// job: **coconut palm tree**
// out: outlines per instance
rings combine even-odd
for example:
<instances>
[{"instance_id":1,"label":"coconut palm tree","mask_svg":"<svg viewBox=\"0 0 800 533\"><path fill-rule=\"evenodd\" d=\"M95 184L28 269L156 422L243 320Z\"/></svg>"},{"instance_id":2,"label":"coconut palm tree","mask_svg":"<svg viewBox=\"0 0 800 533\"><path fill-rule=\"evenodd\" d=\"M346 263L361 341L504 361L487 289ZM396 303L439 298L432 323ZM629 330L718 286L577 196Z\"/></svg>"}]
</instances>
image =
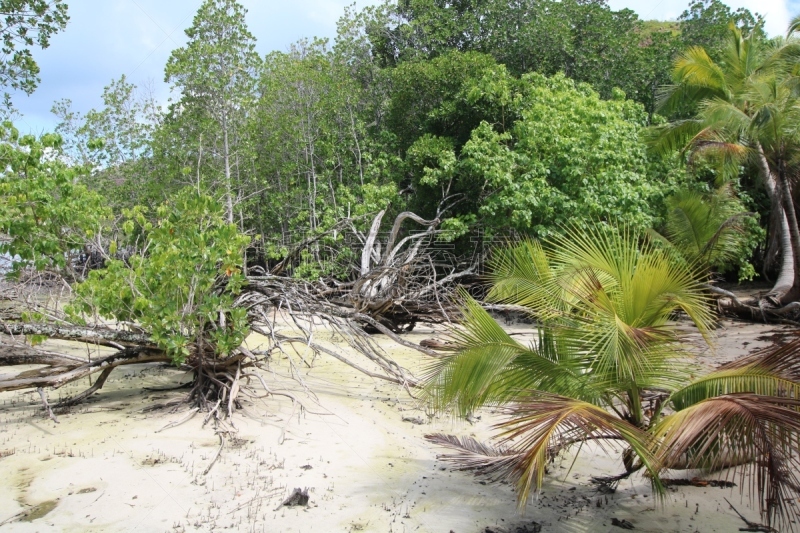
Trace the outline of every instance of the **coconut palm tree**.
<instances>
[{"instance_id":1,"label":"coconut palm tree","mask_svg":"<svg viewBox=\"0 0 800 533\"><path fill-rule=\"evenodd\" d=\"M769 296L771 304L778 307L800 299L800 235L792 193L791 179L798 170L797 161L800 154L800 104L798 88L797 64L799 41L795 39L765 43L753 33L745 37L738 28L731 26L724 61L715 63L702 47L692 47L677 58L673 72L674 84L662 90L660 111L668 115L688 109L695 110L690 118L679 119L653 129L653 145L662 151L687 150L692 156L703 154L715 157L728 172L737 172L743 163L750 162L756 170L770 200L772 212L771 224L775 242L780 242L782 262L779 276Z\"/></svg>"},{"instance_id":2,"label":"coconut palm tree","mask_svg":"<svg viewBox=\"0 0 800 533\"><path fill-rule=\"evenodd\" d=\"M667 252L633 232L599 227L587 230L573 229L545 243L526 241L498 252L493 263L491 300L526 307L538 324L531 345L516 341L475 301L464 295L462 326L453 330L453 350L432 367L425 390L434 410L465 415L483 406L503 406L509 418L497 426L497 446L440 434L428 435L430 441L456 450L449 458L466 467L516 483L519 505L523 508L531 492L541 488L546 465L555 453L588 439L620 448L626 472L607 481L614 482L644 468L656 494L664 494L659 473L672 468L698 468L712 471L725 466L754 469L760 482L753 490L768 521L779 521L797 510L775 496L797 491L800 388L800 341L787 350L758 355L699 378L691 379L697 369L687 361L686 343L673 319L683 313L709 342L713 317L703 285L704 275L684 261L674 262Z\"/></svg>"}]
</instances>

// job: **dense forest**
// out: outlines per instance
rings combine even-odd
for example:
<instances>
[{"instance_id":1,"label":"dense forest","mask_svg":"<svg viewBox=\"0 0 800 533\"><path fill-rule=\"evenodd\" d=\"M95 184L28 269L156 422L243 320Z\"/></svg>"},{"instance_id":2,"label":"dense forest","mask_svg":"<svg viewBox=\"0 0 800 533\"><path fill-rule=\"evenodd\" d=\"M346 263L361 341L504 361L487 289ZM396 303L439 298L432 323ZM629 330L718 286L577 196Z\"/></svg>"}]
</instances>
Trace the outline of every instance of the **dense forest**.
<instances>
[{"instance_id":1,"label":"dense forest","mask_svg":"<svg viewBox=\"0 0 800 533\"><path fill-rule=\"evenodd\" d=\"M2 364L44 363L50 370L0 380L0 390L37 389L55 387L100 372L93 386L67 403L77 403L97 391L119 364L168 362L193 371L191 405L217 415L218 433L227 434L241 394L255 394L250 378L271 389L257 374L273 354L299 343L359 367L351 353L365 355L390 382L423 389L434 408L467 416L482 405L514 404L508 431L529 439L500 451L438 434L429 440L460 450L461 461L515 480L521 503L541 484L548 453L588 439L626 440L625 476L601 481L610 486L639 469L648 471L656 492L663 491L658 474L666 468L718 468L758 459L769 447L771 462L756 461L762 510L769 524L793 516L781 502L795 479L798 392L796 346L720 370L700 383L670 366L681 350L670 320L684 316L707 337L717 309L753 320L796 323L800 299L800 236L796 182L800 161L800 19L782 36L767 36L763 16L713 0L693 0L676 21L641 20L632 10L613 11L604 0L401 0L343 12L335 40L307 39L262 57L245 22L245 10L236 0L205 0L186 31L187 44L173 51L163 71L174 97L165 106L121 76L105 88L102 107L81 113L66 98L52 104L59 126L43 136L22 135L10 120L0 128L0 251L4 258L3 301L25 302L0 308L4 334L28 336L0 356ZM0 2L7 19L0 81L10 90L34 91L39 72L29 48L48 45L49 35L69 27L63 1ZM433 375L421 380L398 366L369 340L377 332L437 359L445 354ZM119 350L105 359L86 362L31 347L47 337L91 342ZM541 328L536 347L524 347L505 334L485 310L529 314ZM418 322L443 323L459 318L464 326L450 344L422 346L402 339ZM313 340L319 320L349 339L350 356ZM719 285L761 279L773 287L746 301ZM251 331L274 340L274 351L253 354L242 343ZM735 409L748 409L746 422L731 422ZM292 322L298 331L288 335L281 324Z\"/></svg>"},{"instance_id":2,"label":"dense forest","mask_svg":"<svg viewBox=\"0 0 800 533\"><path fill-rule=\"evenodd\" d=\"M74 181L117 216L125 210L157 205L187 186L204 190L223 204L226 218L254 237L248 249L248 264L270 268L306 237L325 234L348 217L364 232L368 216L387 209L387 218L407 210L427 219L440 218L439 240L455 243L454 250L464 251L478 238L491 240L513 235L546 236L569 224L612 221L640 229L664 229L670 198L689 192L706 195L728 188L734 210L756 212L733 259L716 265L731 280L778 276L781 241L764 237L770 222L770 201L759 181L756 162L742 161L727 165L706 154L706 142L647 143L651 129L691 118L699 108L702 94L666 99L667 88L693 80L673 79L675 60L702 46L711 69L723 68L735 40L761 48L761 62L776 44L761 29L763 19L745 10L732 11L720 1L691 3L677 22L640 21L631 10L613 11L603 1L460 2L410 1L344 12L335 41L302 40L287 53L275 52L261 58L254 51L256 39L246 28L243 8L234 2L205 2L187 31L188 44L172 53L164 73L177 96L165 109L123 77L111 81L103 93L104 107L79 114L66 99L55 103L58 163L81 177ZM350 259L331 235L285 264L290 275L312 279L325 275L347 279ZM113 231L106 226L98 245L105 249ZM3 234L16 235L10 221L3 223ZM21 243L5 248L19 256Z\"/></svg>"}]
</instances>

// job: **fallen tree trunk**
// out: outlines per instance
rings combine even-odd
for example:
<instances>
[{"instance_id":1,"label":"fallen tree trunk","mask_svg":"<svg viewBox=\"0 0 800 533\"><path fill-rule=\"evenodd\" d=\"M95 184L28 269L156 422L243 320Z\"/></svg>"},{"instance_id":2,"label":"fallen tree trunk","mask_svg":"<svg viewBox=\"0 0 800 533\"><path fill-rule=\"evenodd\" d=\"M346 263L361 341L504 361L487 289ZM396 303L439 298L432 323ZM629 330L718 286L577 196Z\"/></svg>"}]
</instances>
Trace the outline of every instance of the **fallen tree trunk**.
<instances>
[{"instance_id":1,"label":"fallen tree trunk","mask_svg":"<svg viewBox=\"0 0 800 533\"><path fill-rule=\"evenodd\" d=\"M31 365L66 366L79 366L85 363L87 359L49 351L39 350L33 347L13 342L9 339L5 340L0 339L0 366Z\"/></svg>"},{"instance_id":2,"label":"fallen tree trunk","mask_svg":"<svg viewBox=\"0 0 800 533\"><path fill-rule=\"evenodd\" d=\"M0 332L11 336L20 335L36 335L65 340L116 348L120 347L135 347L139 346L152 347L156 346L155 342L147 335L141 333L103 327L89 327L40 323L0 323Z\"/></svg>"},{"instance_id":3,"label":"fallen tree trunk","mask_svg":"<svg viewBox=\"0 0 800 533\"><path fill-rule=\"evenodd\" d=\"M783 304L768 294L764 296L741 299L732 292L712 285L704 286L717 300L717 304L720 312L738 317L747 320L767 323L772 322L781 322L797 325L797 320L800 315L800 300Z\"/></svg>"},{"instance_id":4,"label":"fallen tree trunk","mask_svg":"<svg viewBox=\"0 0 800 533\"><path fill-rule=\"evenodd\" d=\"M94 373L115 368L122 365L135 364L150 362L166 362L170 360L163 351L144 347L130 347L119 351L109 356L75 367L67 369L59 366L51 367L52 370L41 375L33 377L17 376L0 381L0 391L10 391L23 389L47 387L58 389L64 385L88 376Z\"/></svg>"}]
</instances>

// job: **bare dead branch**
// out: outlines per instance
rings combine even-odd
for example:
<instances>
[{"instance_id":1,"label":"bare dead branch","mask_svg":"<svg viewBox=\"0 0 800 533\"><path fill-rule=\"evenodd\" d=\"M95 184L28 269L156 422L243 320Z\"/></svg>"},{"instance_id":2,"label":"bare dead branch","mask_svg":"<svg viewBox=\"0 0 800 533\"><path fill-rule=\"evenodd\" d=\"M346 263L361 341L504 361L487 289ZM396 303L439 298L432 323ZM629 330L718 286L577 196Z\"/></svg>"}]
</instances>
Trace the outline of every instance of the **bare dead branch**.
<instances>
[{"instance_id":1,"label":"bare dead branch","mask_svg":"<svg viewBox=\"0 0 800 533\"><path fill-rule=\"evenodd\" d=\"M48 402L46 394L42 387L38 387L37 391L39 394L42 401L44 407L47 411L49 416L55 423L59 423L53 412L51 407Z\"/></svg>"},{"instance_id":2,"label":"bare dead branch","mask_svg":"<svg viewBox=\"0 0 800 533\"><path fill-rule=\"evenodd\" d=\"M72 369L65 371L54 369L52 373L33 377L16 376L5 380L0 380L0 391L8 391L32 388L51 387L56 389L66 384L97 372L123 365L150 362L166 362L170 360L163 351L150 348L132 347Z\"/></svg>"},{"instance_id":3,"label":"bare dead branch","mask_svg":"<svg viewBox=\"0 0 800 533\"><path fill-rule=\"evenodd\" d=\"M108 377L114 369L114 367L104 369L93 385L81 393L58 403L56 407L64 407L76 405L92 395L104 385Z\"/></svg>"}]
</instances>

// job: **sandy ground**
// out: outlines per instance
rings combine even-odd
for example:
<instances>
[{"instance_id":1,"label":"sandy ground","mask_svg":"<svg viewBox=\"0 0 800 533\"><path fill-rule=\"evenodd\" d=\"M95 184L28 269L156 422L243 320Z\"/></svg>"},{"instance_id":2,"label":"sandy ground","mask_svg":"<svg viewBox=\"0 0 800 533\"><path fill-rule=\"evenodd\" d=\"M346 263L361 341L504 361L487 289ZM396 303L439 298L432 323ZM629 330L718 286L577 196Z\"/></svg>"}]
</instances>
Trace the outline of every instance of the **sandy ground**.
<instances>
[{"instance_id":1,"label":"sandy ground","mask_svg":"<svg viewBox=\"0 0 800 533\"><path fill-rule=\"evenodd\" d=\"M299 385L279 377L286 373L286 361L274 361L275 375L266 377L301 394L307 409L301 409L285 397L247 405L247 412L236 415L237 439L227 443L208 475L203 474L216 455L220 443L210 425L203 426L203 413L180 425L158 432L164 426L185 416L185 407L145 410L181 397L182 391L142 391L142 387L168 387L188 378L175 370L140 366L116 372L88 404L59 415L59 425L45 417L36 393L0 393L0 529L5 532L86 531L181 531L348 532L353 531L470 533L535 531L534 521L546 532L577 531L618 532L611 519L628 520L639 532L729 532L745 526L724 501L727 497L749 520L758 521L758 513L736 489L675 487L664 504L655 503L647 482L639 477L623 482L615 494L600 494L588 481L590 475L621 473L620 458L584 447L576 460L570 454L553 465L541 495L530 503L524 516L516 515L514 493L508 485L489 484L437 461L438 450L422 439L425 433L440 431L485 438L497 416L485 411L474 425L430 416L400 387L367 377L338 362L325 358L303 371L302 378L317 397L317 403L303 395ZM778 339L787 329L725 322L717 332L717 350L702 350L697 363L711 367ZM423 357L387 343L386 348L400 363L420 374L427 363ZM309 507L281 507L281 503L294 488L309 489ZM415 341L432 336L431 331L413 333ZM87 383L59 392L69 396Z\"/></svg>"}]
</instances>

